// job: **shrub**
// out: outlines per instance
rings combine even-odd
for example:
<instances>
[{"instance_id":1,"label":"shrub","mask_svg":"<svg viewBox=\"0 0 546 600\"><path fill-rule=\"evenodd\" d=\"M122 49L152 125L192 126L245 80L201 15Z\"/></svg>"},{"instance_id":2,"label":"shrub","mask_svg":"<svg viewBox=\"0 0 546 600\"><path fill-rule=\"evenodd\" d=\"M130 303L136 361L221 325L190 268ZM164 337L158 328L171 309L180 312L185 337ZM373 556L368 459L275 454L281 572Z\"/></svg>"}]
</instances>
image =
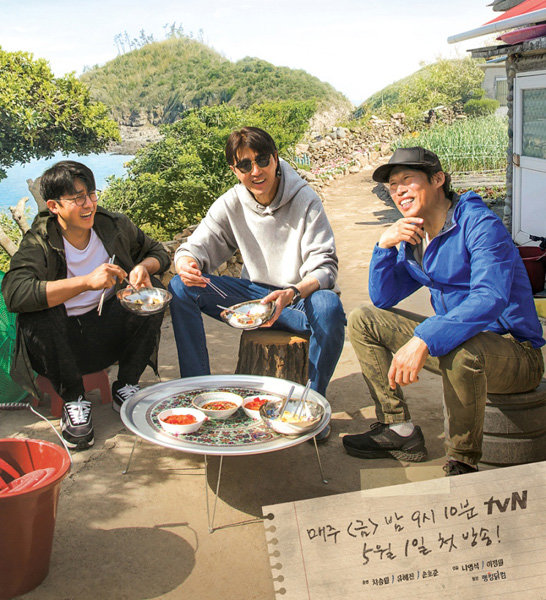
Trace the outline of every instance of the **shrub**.
<instances>
[{"instance_id":1,"label":"shrub","mask_svg":"<svg viewBox=\"0 0 546 600\"><path fill-rule=\"evenodd\" d=\"M11 216L4 212L0 212L0 226L4 233L17 245L18 245L22 237L21 231ZM5 250L0 246L0 270L6 272L9 268L11 258Z\"/></svg>"},{"instance_id":2,"label":"shrub","mask_svg":"<svg viewBox=\"0 0 546 600\"><path fill-rule=\"evenodd\" d=\"M483 98L479 99L471 99L466 102L463 107L464 112L470 117L478 117L492 114L499 108L500 104L497 100L489 98Z\"/></svg>"}]
</instances>

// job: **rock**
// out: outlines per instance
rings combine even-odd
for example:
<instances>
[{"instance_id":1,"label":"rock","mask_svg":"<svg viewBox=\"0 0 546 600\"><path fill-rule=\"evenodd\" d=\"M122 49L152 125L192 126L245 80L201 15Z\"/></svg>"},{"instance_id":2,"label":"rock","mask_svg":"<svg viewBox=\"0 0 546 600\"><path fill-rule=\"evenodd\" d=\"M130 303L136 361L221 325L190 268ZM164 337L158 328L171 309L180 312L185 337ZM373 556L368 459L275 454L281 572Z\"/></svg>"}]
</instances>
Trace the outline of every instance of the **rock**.
<instances>
[{"instance_id":1,"label":"rock","mask_svg":"<svg viewBox=\"0 0 546 600\"><path fill-rule=\"evenodd\" d=\"M357 159L359 162L361 166L365 166L369 164L369 157L363 154L359 154L357 157Z\"/></svg>"},{"instance_id":2,"label":"rock","mask_svg":"<svg viewBox=\"0 0 546 600\"><path fill-rule=\"evenodd\" d=\"M360 172L360 170L361 170L359 165L354 165L349 168L349 173L354 174Z\"/></svg>"},{"instance_id":3,"label":"rock","mask_svg":"<svg viewBox=\"0 0 546 600\"><path fill-rule=\"evenodd\" d=\"M383 156L392 154L391 145L390 143L383 143L382 142L380 151Z\"/></svg>"}]
</instances>

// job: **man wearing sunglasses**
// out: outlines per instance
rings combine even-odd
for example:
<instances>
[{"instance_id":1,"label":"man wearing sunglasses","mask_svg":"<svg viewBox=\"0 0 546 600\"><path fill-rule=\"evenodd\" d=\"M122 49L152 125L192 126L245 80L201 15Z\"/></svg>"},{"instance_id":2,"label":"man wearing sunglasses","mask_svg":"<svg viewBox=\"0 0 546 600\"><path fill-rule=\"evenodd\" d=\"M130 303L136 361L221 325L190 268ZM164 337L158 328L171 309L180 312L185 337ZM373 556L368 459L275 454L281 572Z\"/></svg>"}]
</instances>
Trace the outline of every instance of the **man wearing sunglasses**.
<instances>
[{"instance_id":1,"label":"man wearing sunglasses","mask_svg":"<svg viewBox=\"0 0 546 600\"><path fill-rule=\"evenodd\" d=\"M138 388L138 381L148 363L157 371L157 354L162 314L142 318L125 311L115 295L116 288L126 276L136 288L153 285L151 276L166 270L170 263L168 255L161 244L150 239L124 215L110 212L98 206L99 194L92 171L79 162L62 161L45 171L41 178L41 192L48 209L39 213L21 243L2 282L2 291L8 310L17 314L17 348L12 370L15 379L34 395L38 394L34 381L34 371L48 378L64 401L61 423L62 436L70 448L85 449L94 444L91 405L84 397L83 375L99 371L119 361L118 376L112 387L113 407L118 413L121 406Z\"/></svg>"},{"instance_id":2,"label":"man wearing sunglasses","mask_svg":"<svg viewBox=\"0 0 546 600\"><path fill-rule=\"evenodd\" d=\"M344 340L345 317L336 286L338 265L333 234L319 197L301 177L286 162L279 159L274 141L268 133L258 128L246 127L229 135L226 146L226 159L239 183L215 202L188 241L180 246L175 255L176 276L172 279L169 287L173 294L171 312L178 353L181 377L211 374L201 311L218 320L221 309L218 304L229 306L251 299L261 299L265 302L275 302L276 310L271 321L266 326L310 335L309 358L309 374L312 389L324 395L340 355ZM244 265L240 279L210 274L233 255L238 247L241 253ZM223 291L227 296L224 300L214 291L213 286ZM322 440L329 436L329 426L322 435Z\"/></svg>"}]
</instances>

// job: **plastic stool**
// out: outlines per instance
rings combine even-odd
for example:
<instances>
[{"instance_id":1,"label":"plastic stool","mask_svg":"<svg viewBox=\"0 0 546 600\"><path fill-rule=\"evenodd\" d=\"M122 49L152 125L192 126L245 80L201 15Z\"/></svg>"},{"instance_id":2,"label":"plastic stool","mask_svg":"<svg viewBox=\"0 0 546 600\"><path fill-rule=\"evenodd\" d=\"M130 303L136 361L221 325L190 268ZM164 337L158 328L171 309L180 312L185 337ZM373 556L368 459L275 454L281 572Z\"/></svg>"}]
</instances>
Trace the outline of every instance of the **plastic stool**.
<instances>
[{"instance_id":1,"label":"plastic stool","mask_svg":"<svg viewBox=\"0 0 546 600\"><path fill-rule=\"evenodd\" d=\"M102 404L111 403L112 401L111 389L106 369L98 372L87 374L83 376L83 382L85 393L98 388L100 392L101 400ZM49 379L39 374L36 380L38 386L42 392L49 395L51 400L51 407L50 412L54 417L61 418L62 412L63 400L54 389ZM35 405L38 403L36 399Z\"/></svg>"}]
</instances>

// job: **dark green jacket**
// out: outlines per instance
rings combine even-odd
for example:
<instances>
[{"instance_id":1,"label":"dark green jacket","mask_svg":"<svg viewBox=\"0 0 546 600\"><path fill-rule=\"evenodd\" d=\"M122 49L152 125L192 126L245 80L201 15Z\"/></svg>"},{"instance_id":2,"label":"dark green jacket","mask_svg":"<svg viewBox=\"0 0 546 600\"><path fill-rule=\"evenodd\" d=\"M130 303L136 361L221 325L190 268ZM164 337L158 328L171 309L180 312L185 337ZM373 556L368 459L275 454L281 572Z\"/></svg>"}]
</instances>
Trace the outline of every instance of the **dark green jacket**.
<instances>
[{"instance_id":1,"label":"dark green jacket","mask_svg":"<svg viewBox=\"0 0 546 600\"><path fill-rule=\"evenodd\" d=\"M42 211L34 219L31 229L24 235L18 250L11 259L10 268L2 282L2 292L8 311L18 314L48 309L46 291L46 282L67 278L67 269L63 238L56 217L48 211ZM97 207L93 228L110 256L115 255L115 263L128 272L146 257L155 257L160 263L159 275L170 266L170 259L162 244L151 239L132 223L127 216ZM12 377L34 396L37 392L29 359L19 334L18 334L11 369ZM151 365L157 373L157 346L150 360Z\"/></svg>"}]
</instances>

